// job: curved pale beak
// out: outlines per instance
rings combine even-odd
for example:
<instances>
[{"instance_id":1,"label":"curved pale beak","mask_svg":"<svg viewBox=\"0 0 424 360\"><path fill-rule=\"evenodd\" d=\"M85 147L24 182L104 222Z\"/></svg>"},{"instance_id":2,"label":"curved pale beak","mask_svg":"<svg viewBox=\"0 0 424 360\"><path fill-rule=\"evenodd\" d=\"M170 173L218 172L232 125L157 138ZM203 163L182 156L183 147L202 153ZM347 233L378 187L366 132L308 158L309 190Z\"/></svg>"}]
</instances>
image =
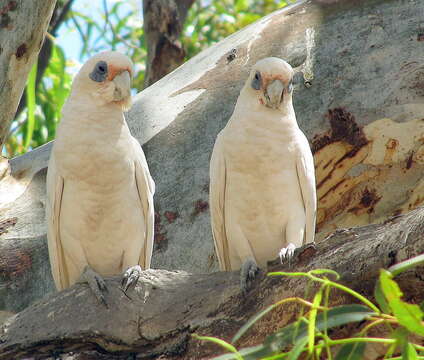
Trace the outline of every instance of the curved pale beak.
<instances>
[{"instance_id":1,"label":"curved pale beak","mask_svg":"<svg viewBox=\"0 0 424 360\"><path fill-rule=\"evenodd\" d=\"M113 81L115 85L114 96L114 101L120 101L124 100L130 96L131 95L130 91L131 79L130 75L128 71L123 71L114 77L112 81Z\"/></svg>"},{"instance_id":2,"label":"curved pale beak","mask_svg":"<svg viewBox=\"0 0 424 360\"><path fill-rule=\"evenodd\" d=\"M283 95L284 87L283 82L277 79L269 83L266 88L264 94L266 101L266 106L275 109L279 108L280 105L283 99Z\"/></svg>"}]
</instances>

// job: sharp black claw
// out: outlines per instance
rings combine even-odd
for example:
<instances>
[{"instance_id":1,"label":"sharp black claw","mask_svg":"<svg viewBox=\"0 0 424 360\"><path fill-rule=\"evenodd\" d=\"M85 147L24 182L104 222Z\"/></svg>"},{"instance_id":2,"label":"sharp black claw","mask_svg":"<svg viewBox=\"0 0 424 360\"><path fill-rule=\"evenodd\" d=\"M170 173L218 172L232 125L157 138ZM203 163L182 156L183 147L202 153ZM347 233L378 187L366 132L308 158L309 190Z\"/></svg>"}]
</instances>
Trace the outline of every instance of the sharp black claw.
<instances>
[{"instance_id":1,"label":"sharp black claw","mask_svg":"<svg viewBox=\"0 0 424 360\"><path fill-rule=\"evenodd\" d=\"M126 292L122 287L119 287L119 288L122 292L128 299L132 301L133 300Z\"/></svg>"}]
</instances>

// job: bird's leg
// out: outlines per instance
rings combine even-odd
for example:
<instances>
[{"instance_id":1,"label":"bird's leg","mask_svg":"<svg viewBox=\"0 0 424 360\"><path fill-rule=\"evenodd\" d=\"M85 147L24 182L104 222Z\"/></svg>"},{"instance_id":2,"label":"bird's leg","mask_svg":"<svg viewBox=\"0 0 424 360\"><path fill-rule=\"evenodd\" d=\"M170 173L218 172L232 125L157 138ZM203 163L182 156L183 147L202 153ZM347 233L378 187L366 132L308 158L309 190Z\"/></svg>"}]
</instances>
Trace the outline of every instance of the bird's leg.
<instances>
[{"instance_id":1,"label":"bird's leg","mask_svg":"<svg viewBox=\"0 0 424 360\"><path fill-rule=\"evenodd\" d=\"M121 282L121 288L123 291L126 296L126 294L127 290L132 286L136 287L135 286L141 274L142 270L142 269L138 264L127 269L125 273L123 274Z\"/></svg>"},{"instance_id":2,"label":"bird's leg","mask_svg":"<svg viewBox=\"0 0 424 360\"><path fill-rule=\"evenodd\" d=\"M248 257L243 263L240 272L240 283L241 291L245 294L246 294L248 289L250 286L252 281L255 277L259 269L256 262L252 257Z\"/></svg>"},{"instance_id":3,"label":"bird's leg","mask_svg":"<svg viewBox=\"0 0 424 360\"><path fill-rule=\"evenodd\" d=\"M305 215L302 211L302 214L295 214L288 222L286 226L285 234L285 238L287 242L287 246L282 248L278 254L280 258L281 264L285 260L287 260L290 267L292 261L295 254L295 249L302 246L304 238L305 224Z\"/></svg>"},{"instance_id":4,"label":"bird's leg","mask_svg":"<svg viewBox=\"0 0 424 360\"><path fill-rule=\"evenodd\" d=\"M76 283L88 283L89 286L94 293L97 299L108 308L106 300L103 293L108 291L106 284L102 277L97 273L89 266L87 265L84 270L79 279Z\"/></svg>"}]
</instances>

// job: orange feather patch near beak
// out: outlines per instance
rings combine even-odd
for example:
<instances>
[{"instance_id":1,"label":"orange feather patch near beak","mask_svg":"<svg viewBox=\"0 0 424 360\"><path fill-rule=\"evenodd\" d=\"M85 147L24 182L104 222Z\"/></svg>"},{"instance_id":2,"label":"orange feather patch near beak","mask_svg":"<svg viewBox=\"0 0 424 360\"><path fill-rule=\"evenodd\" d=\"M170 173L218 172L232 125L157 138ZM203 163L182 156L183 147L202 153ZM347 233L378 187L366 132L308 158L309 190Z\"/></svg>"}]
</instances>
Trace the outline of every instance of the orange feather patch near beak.
<instances>
[{"instance_id":1,"label":"orange feather patch near beak","mask_svg":"<svg viewBox=\"0 0 424 360\"><path fill-rule=\"evenodd\" d=\"M124 68L120 67L116 67L112 65L109 65L108 68L108 80L111 81L115 78L115 76L125 71L128 71L130 75L131 76L132 76L132 72L131 68L127 67Z\"/></svg>"}]
</instances>

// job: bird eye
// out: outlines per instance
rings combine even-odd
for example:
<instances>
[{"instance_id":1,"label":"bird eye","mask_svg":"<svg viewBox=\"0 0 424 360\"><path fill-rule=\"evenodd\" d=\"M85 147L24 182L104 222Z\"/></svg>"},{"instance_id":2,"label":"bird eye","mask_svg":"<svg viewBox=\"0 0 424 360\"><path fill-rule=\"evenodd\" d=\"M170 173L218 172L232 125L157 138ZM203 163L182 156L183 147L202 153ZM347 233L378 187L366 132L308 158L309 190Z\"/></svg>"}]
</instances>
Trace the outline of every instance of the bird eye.
<instances>
[{"instance_id":1,"label":"bird eye","mask_svg":"<svg viewBox=\"0 0 424 360\"><path fill-rule=\"evenodd\" d=\"M261 75L259 71L257 72L256 72L252 81L251 85L253 89L258 90L261 88Z\"/></svg>"},{"instance_id":2,"label":"bird eye","mask_svg":"<svg viewBox=\"0 0 424 360\"><path fill-rule=\"evenodd\" d=\"M106 80L108 71L107 63L104 61L101 61L97 62L93 70L89 75L90 79L96 82L104 82L102 81Z\"/></svg>"}]
</instances>

